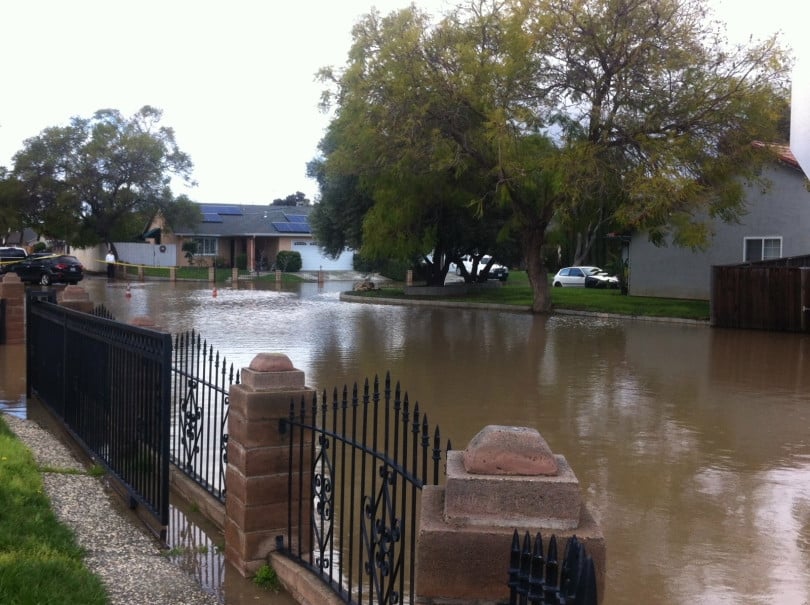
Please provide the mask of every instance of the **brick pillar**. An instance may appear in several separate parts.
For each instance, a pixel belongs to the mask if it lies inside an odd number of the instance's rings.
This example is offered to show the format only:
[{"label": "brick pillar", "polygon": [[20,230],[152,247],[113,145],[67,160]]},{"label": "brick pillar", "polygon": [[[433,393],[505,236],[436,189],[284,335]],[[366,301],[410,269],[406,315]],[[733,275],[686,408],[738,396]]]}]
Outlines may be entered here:
[{"label": "brick pillar", "polygon": [[238,275],[239,271],[238,267],[232,267],[232,283],[235,288],[238,284]]},{"label": "brick pillar", "polygon": [[522,537],[527,530],[532,537],[539,531],[546,543],[553,533],[557,536],[561,557],[569,537],[575,534],[595,563],[599,601],[604,595],[605,542],[600,528],[581,501],[578,481],[564,457],[553,454],[538,431],[521,427],[488,426],[473,438],[465,451],[448,451],[446,487],[425,486],[423,490],[416,565],[417,601],[422,604],[459,603],[502,603],[509,599],[508,572],[513,532],[516,528]]},{"label": "brick pillar", "polygon": [[88,294],[83,287],[76,285],[68,285],[58,296],[58,305],[85,313],[91,313],[93,310],[93,303],[90,299]]},{"label": "brick pillar", "polygon": [[213,265],[208,267],[208,281],[212,283],[216,282],[215,281],[215,268]]},{"label": "brick pillar", "polygon": [[177,276],[177,267],[171,266],[173,267],[169,267],[169,278],[170,282],[176,282]]},{"label": "brick pillar", "polygon": [[0,282],[0,299],[5,300],[5,344],[25,344],[25,287],[16,273],[5,273]]},{"label": "brick pillar", "polygon": [[[228,488],[226,503],[225,538],[225,557],[244,576],[250,576],[267,561],[267,556],[276,546],[276,536],[287,534],[289,462],[289,433],[281,436],[279,428],[281,420],[289,417],[290,404],[293,400],[297,406],[303,396],[310,402],[314,391],[305,386],[303,372],[294,368],[288,357],[282,354],[261,353],[255,357],[248,368],[241,371],[241,383],[230,386],[230,407],[228,421],[228,462],[226,481]],[[294,483],[298,480],[298,468],[293,467]],[[304,501],[304,511],[309,510],[311,503]],[[309,513],[305,511],[304,520],[309,520]],[[290,503],[296,511],[298,503]]]}]

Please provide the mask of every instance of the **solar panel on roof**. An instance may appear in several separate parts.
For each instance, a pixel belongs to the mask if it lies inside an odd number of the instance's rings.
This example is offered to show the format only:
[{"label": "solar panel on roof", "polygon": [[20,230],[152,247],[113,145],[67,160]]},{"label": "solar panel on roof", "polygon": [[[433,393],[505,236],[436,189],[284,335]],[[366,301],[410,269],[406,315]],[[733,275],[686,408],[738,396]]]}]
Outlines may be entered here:
[{"label": "solar panel on roof", "polygon": [[235,216],[241,216],[243,213],[241,207],[237,206],[217,205],[206,205],[204,208],[204,213],[214,213],[222,215]]},{"label": "solar panel on roof", "polygon": [[272,222],[273,227],[278,231],[282,233],[311,233],[310,228],[308,224],[302,223],[280,222]]},{"label": "solar panel on roof", "polygon": [[203,218],[202,222],[207,223],[222,223],[223,221],[219,213],[212,212],[203,212]]},{"label": "solar panel on roof", "polygon": [[308,215],[284,215],[290,223],[304,223],[304,224],[308,223]]}]

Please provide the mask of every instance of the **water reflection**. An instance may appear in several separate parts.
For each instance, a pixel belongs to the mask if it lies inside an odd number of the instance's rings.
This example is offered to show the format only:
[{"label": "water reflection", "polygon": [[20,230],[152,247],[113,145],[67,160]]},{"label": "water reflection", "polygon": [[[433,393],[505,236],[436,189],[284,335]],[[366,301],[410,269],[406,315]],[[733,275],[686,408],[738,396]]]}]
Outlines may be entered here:
[{"label": "water reflection", "polygon": [[784,603],[804,603],[810,594],[810,442],[806,336],[721,330],[689,326],[564,316],[534,317],[526,314],[339,303],[338,292],[349,287],[346,283],[307,284],[299,288],[221,288],[216,299],[208,287],[162,283],[132,284],[132,298],[124,297],[124,285],[111,286],[93,279],[83,282],[95,302],[105,304],[120,321],[147,314],[172,332],[195,328],[238,367],[246,366],[258,351],[286,352],[314,388],[327,389],[389,372],[459,449],[487,423],[537,427],[555,451],[567,457],[579,479],[585,500],[604,529],[608,544],[607,603],[766,603],[775,598]]},{"label": "water reflection", "polygon": [[0,411],[16,415],[22,418],[26,418],[26,399],[25,392],[26,388],[25,367],[25,347],[21,345],[5,345],[0,347]]}]

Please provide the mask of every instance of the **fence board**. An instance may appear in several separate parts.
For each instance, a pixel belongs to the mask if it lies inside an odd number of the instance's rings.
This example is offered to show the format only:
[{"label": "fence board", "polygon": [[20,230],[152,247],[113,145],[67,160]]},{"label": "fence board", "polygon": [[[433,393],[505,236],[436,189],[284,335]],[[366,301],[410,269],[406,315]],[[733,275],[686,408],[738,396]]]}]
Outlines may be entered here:
[{"label": "fence board", "polygon": [[783,259],[792,262],[779,265],[769,263],[757,263],[729,266],[716,266],[712,268],[712,281],[711,306],[712,324],[717,327],[787,331],[806,331],[807,295],[806,287],[808,267],[793,259]]}]

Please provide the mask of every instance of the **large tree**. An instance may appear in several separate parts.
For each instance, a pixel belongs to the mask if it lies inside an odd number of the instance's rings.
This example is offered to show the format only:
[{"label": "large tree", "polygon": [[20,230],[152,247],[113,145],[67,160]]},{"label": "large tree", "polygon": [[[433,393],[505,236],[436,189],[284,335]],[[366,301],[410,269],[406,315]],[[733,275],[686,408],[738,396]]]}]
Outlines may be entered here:
[{"label": "large tree", "polygon": [[[586,247],[609,220],[622,227],[648,231],[656,242],[671,236],[676,243],[699,246],[708,236],[703,219],[716,216],[731,220],[742,212],[742,179],[755,179],[764,156],[753,140],[775,140],[779,115],[785,103],[788,61],[774,38],[746,46],[729,47],[702,0],[479,0],[454,10],[434,25],[413,6],[384,18],[373,12],[357,25],[347,67],[335,77],[336,120],[343,121],[341,146],[333,154],[335,167],[376,184],[383,174],[389,191],[409,190],[415,169],[446,173],[487,186],[468,199],[481,212],[498,203],[511,211],[510,227],[522,245],[537,312],[549,310],[550,303],[543,247],[552,224],[578,230]],[[376,187],[370,189],[375,206],[381,201]]]},{"label": "large tree", "polygon": [[28,224],[41,234],[79,246],[133,239],[141,233],[146,223],[159,209],[170,215],[187,213],[176,205],[187,207],[191,204],[185,197],[175,198],[170,187],[171,177],[178,177],[189,183],[192,167],[191,159],[177,147],[173,129],[159,125],[163,112],[150,106],[145,106],[128,119],[117,110],[98,110],[91,119],[74,117],[67,126],[47,128],[38,135],[25,141],[23,149],[14,156],[13,176],[23,185],[28,201]]},{"label": "large tree", "polygon": [[423,33],[430,27],[427,17],[415,10],[405,10],[383,19],[374,12],[355,28],[351,63],[339,77],[330,70],[322,71],[323,79],[337,83],[336,115],[320,147],[323,158],[310,163],[310,174],[318,179],[322,191],[313,219],[319,240],[353,244],[365,258],[420,260],[427,269],[427,283],[442,285],[451,262],[459,263],[462,255],[475,252],[497,254],[501,237],[505,238],[504,222],[509,218],[493,206],[473,203],[493,194],[490,179],[480,171],[459,169],[454,149],[435,128],[433,110],[442,104],[442,91],[429,86],[410,86],[413,81],[430,82],[429,65],[423,60]]}]

